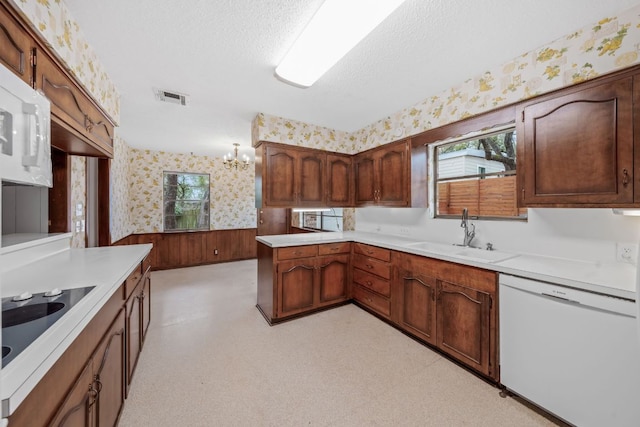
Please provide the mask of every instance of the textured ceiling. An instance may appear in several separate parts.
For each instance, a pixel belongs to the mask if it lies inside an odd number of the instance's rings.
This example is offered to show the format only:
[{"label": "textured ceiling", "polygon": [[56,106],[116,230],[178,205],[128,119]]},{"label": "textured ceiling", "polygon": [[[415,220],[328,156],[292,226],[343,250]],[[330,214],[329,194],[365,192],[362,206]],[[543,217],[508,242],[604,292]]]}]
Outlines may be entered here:
[{"label": "textured ceiling", "polygon": [[[609,15],[615,15],[637,4],[639,0],[478,0],[408,0],[310,88],[302,89],[287,85],[274,77],[274,69],[298,34],[321,4],[321,0],[197,0],[187,2],[176,0],[64,0],[121,94],[121,116],[118,133],[131,147],[209,155],[221,155],[231,150],[234,142],[241,143],[241,152],[251,153],[250,121],[260,112],[346,131],[354,131],[518,56]],[[190,94],[188,107],[156,102],[153,87]]]}]

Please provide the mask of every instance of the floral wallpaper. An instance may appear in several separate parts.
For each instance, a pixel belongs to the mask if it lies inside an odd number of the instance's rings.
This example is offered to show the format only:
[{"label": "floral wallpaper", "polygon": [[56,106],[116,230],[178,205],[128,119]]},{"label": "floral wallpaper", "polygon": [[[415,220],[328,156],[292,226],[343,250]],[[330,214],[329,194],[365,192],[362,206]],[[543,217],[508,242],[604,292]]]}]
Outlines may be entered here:
[{"label": "floral wallpaper", "polygon": [[91,47],[86,41],[78,24],[71,15],[65,4],[60,0],[10,0],[30,21],[33,27],[44,39],[59,57],[115,122],[119,122],[120,101],[118,92]]},{"label": "floral wallpaper", "polygon": [[416,104],[408,107],[359,130],[348,134],[321,127],[259,113],[252,123],[252,143],[263,140],[324,149],[352,154],[453,122],[493,109],[577,83],[639,63],[640,39],[640,5],[617,16],[606,17],[598,22],[575,31],[540,48],[526,53],[508,62],[469,79],[459,85],[428,97]]},{"label": "floral wallpaper", "polygon": [[85,232],[86,204],[86,158],[81,156],[71,156],[71,217],[72,231],[71,248],[84,248],[86,243]]},{"label": "floral wallpaper", "polygon": [[255,191],[254,182],[255,173],[253,167],[246,170],[228,170],[223,167],[221,158],[157,151],[132,149],[129,150],[128,165],[129,212],[133,233],[161,232],[163,228],[162,208],[163,198],[163,188],[162,183],[164,171],[204,173],[210,173],[210,229],[254,228],[256,224]]},{"label": "floral wallpaper", "polygon": [[275,116],[270,116],[263,113],[259,113],[252,122],[252,144],[254,148],[259,141],[267,141],[302,146],[310,148],[316,148],[345,153],[351,153],[355,146],[354,141],[350,141],[348,132],[338,131],[323,127],[317,126],[294,120],[280,118]]},{"label": "floral wallpaper", "polygon": [[110,227],[111,241],[115,242],[127,236],[133,232],[133,228],[130,217],[130,201],[129,192],[131,171],[128,159],[130,155],[130,148],[123,139],[116,135],[114,139],[114,156],[111,161],[110,178]]}]

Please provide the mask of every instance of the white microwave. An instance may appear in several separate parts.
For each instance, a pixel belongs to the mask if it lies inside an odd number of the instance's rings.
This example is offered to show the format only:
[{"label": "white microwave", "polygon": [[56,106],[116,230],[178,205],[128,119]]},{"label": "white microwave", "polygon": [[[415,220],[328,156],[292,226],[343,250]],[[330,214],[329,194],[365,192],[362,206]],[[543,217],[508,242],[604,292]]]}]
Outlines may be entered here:
[{"label": "white microwave", "polygon": [[0,178],[5,181],[23,184],[52,187],[53,183],[52,176],[50,130],[50,101],[44,96],[35,90],[4,66],[0,64]]}]

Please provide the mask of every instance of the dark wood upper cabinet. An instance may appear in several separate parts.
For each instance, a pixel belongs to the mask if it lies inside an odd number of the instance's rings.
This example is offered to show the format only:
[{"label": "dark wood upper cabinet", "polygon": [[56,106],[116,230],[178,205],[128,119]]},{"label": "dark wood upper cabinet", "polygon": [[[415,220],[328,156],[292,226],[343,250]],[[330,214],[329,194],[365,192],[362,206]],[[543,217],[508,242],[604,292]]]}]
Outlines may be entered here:
[{"label": "dark wood upper cabinet", "polygon": [[52,145],[68,153],[80,155],[90,155],[102,157],[113,157],[113,147],[114,125],[101,111],[97,105],[92,101],[66,72],[46,52],[39,50],[36,55],[35,80],[35,88],[43,92],[51,102],[52,131]]},{"label": "dark wood upper cabinet", "polygon": [[343,207],[353,206],[353,186],[354,182],[353,178],[352,157],[348,155],[329,153],[326,156],[326,206]]},{"label": "dark wood upper cabinet", "polygon": [[357,154],[354,161],[355,177],[355,206],[375,205],[382,206],[394,206],[399,207],[410,206],[410,198],[409,179],[411,172],[410,151],[409,139],[394,143],[388,144]]},{"label": "dark wood upper cabinet", "polygon": [[276,144],[264,144],[255,151],[265,150],[256,156],[262,156],[262,162],[256,164],[262,164],[263,168],[256,171],[262,182],[262,188],[257,190],[262,192],[262,206],[269,207],[321,206],[324,202],[324,168],[326,155],[322,151],[283,146]]},{"label": "dark wood upper cabinet", "polygon": [[596,84],[592,82],[578,88],[571,88],[518,107],[518,162],[519,199],[522,206],[571,207],[626,206],[640,203],[634,195],[634,162],[634,133],[633,128],[634,80],[633,76],[622,76]]},{"label": "dark wood upper cabinet", "polygon": [[52,146],[70,154],[109,158],[113,157],[114,124],[104,111],[71,73],[65,65],[57,59],[48,44],[31,27],[18,12],[3,2],[0,6],[0,62],[31,86],[43,92],[51,102],[51,134]]},{"label": "dark wood upper cabinet", "polygon": [[9,10],[5,9],[5,5],[3,3],[0,7],[0,62],[10,69],[24,81],[31,86],[33,86],[33,76],[32,53],[35,45],[31,37],[15,20],[11,15]]}]

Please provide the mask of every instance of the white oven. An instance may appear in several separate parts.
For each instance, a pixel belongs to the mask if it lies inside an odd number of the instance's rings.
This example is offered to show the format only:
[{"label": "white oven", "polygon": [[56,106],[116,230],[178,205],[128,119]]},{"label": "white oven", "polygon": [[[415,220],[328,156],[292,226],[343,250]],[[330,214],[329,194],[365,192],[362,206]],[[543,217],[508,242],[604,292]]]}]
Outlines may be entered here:
[{"label": "white oven", "polygon": [[50,130],[50,104],[47,98],[35,90],[4,66],[0,65],[0,178],[4,181],[23,184],[52,187],[52,176]]}]

